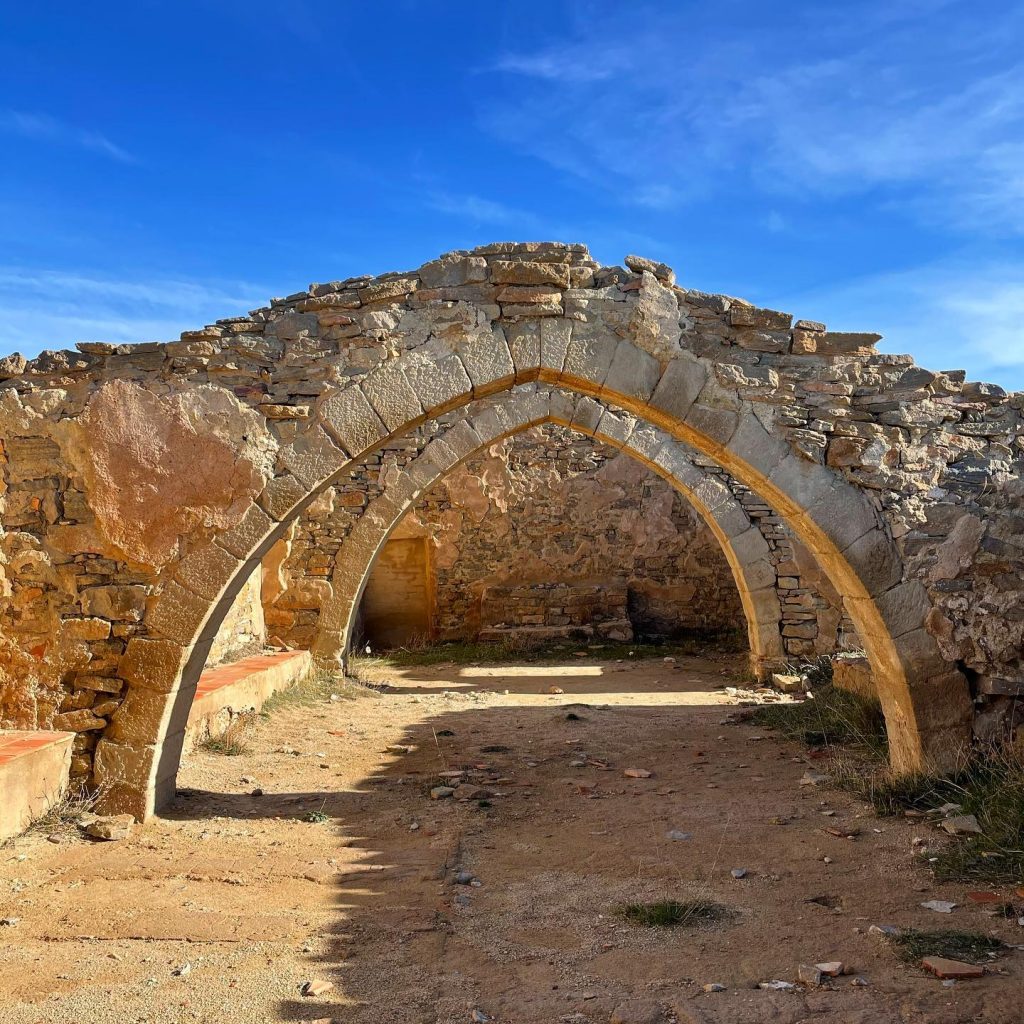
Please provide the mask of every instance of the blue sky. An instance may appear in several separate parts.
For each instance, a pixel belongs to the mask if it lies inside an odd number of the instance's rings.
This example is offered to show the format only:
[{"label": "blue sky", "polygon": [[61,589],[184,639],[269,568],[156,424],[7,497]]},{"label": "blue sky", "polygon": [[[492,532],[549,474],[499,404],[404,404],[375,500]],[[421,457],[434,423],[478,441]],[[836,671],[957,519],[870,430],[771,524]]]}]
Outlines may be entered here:
[{"label": "blue sky", "polygon": [[31,5],[0,0],[0,351],[34,352],[83,340],[163,340],[215,318],[239,313],[314,281],[414,267],[443,251],[504,239],[583,240],[603,263],[633,252],[669,262],[684,286],[737,295],[844,329],[880,330],[888,351],[909,351],[931,369],[965,367],[971,377],[1024,388],[1024,4],[981,0],[771,3],[723,0],[712,3],[432,2],[119,2]]}]

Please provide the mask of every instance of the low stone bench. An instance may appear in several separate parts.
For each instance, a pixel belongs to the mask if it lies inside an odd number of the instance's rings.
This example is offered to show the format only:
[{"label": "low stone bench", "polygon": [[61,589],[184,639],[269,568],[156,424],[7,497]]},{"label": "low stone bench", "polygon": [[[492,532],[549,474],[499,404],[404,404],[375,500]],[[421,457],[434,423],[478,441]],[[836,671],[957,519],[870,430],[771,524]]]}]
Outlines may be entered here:
[{"label": "low stone bench", "polygon": [[0,842],[21,832],[59,801],[67,788],[74,735],[70,732],[24,730],[20,731],[0,731]]},{"label": "low stone bench", "polygon": [[200,678],[186,728],[185,749],[190,750],[207,738],[221,736],[234,718],[244,714],[258,712],[270,695],[296,683],[311,669],[311,657],[308,651],[287,651],[279,653],[254,656],[204,671]]}]

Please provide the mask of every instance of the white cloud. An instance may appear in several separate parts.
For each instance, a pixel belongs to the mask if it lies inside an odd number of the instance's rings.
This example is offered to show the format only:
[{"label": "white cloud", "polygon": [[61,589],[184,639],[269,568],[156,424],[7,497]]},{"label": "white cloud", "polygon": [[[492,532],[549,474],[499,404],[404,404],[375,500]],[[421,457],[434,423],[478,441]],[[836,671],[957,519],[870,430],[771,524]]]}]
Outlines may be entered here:
[{"label": "white cloud", "polygon": [[768,211],[761,219],[760,223],[764,229],[772,233],[779,234],[789,230],[789,225],[785,217],[778,211],[773,209]]},{"label": "white cloud", "polygon": [[893,273],[866,277],[841,286],[791,296],[778,303],[804,317],[827,320],[831,329],[877,331],[885,336],[880,348],[889,352],[912,354],[920,365],[936,370],[966,368],[969,379],[991,381],[1011,390],[1024,390],[1024,260],[978,262],[965,256]]},{"label": "white cloud", "polygon": [[0,330],[0,352],[5,354],[15,350],[31,356],[46,348],[67,348],[77,341],[104,341],[118,343],[174,339],[182,330],[193,329],[218,318],[242,314],[265,303],[269,290],[249,284],[232,282],[207,284],[177,279],[124,279],[64,271],[0,267],[0,306],[5,310]]},{"label": "white cloud", "polygon": [[433,192],[427,198],[427,206],[436,211],[481,224],[506,225],[515,225],[528,228],[537,224],[538,218],[529,212],[517,209],[509,205],[473,194],[458,195],[444,192]]},{"label": "white cloud", "polygon": [[628,51],[621,49],[603,49],[596,60],[584,50],[571,46],[566,48],[527,55],[508,54],[499,59],[494,65],[493,70],[519,74],[555,82],[590,83],[608,79],[632,66],[632,59]]},{"label": "white cloud", "polygon": [[975,6],[951,0],[923,0],[900,4],[867,2],[827,17],[813,7],[793,19],[731,33],[709,30],[739,4],[726,2],[722,10],[646,18],[642,8],[631,21],[629,49],[622,46],[623,26],[611,18],[588,21],[577,35],[534,53],[505,57],[497,66],[511,88],[480,114],[486,126],[506,141],[626,199],[661,208],[714,192],[724,175],[736,173],[766,193],[841,195],[885,189],[924,217],[995,234],[1024,231],[1024,66],[1014,41],[1024,32],[1024,9],[1012,4],[981,17]]},{"label": "white cloud", "polygon": [[136,163],[136,157],[100,133],[72,126],[44,114],[9,110],[0,113],[0,131],[34,140],[74,146],[90,150],[117,161],[125,163]]}]

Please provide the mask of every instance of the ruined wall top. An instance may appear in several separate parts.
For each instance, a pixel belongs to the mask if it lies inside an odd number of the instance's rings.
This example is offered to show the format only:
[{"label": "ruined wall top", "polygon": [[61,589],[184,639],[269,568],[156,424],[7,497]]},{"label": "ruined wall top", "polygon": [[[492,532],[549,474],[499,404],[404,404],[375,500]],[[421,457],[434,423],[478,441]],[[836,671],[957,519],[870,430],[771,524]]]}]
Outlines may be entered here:
[{"label": "ruined wall top", "polygon": [[[119,695],[138,676],[132,658],[150,642],[198,652],[241,571],[236,561],[258,559],[286,524],[357,459],[427,423],[507,390],[513,412],[483,407],[433,453],[447,467],[513,425],[563,419],[616,441],[637,432],[653,465],[662,453],[659,424],[690,443],[774,506],[827,564],[824,571],[875,632],[860,634],[883,649],[894,693],[904,694],[909,671],[946,695],[920,714],[934,734],[963,712],[961,665],[975,674],[978,692],[1005,693],[1024,670],[1024,478],[1024,394],[966,381],[963,372],[923,370],[908,356],[877,353],[878,335],[840,332],[738,299],[679,288],[669,267],[637,257],[603,268],[581,244],[500,243],[443,255],[416,270],[316,284],[247,314],[183,333],[178,341],[132,345],[81,343],[76,350],[0,359],[0,641],[9,637],[11,680],[39,679],[31,701],[15,684],[12,720],[48,722],[54,711],[81,716],[118,759],[133,742],[149,749],[154,739],[124,712],[84,705],[79,677]],[[914,600],[879,608],[864,596],[891,594],[905,583]],[[907,764],[919,756],[907,740]],[[916,646],[893,646],[906,634]]]},{"label": "ruined wall top", "polygon": [[[626,256],[624,267],[599,265],[584,245],[549,242],[500,242],[445,254],[415,270],[317,283],[248,313],[181,333],[179,341],[130,344],[79,342],[74,350],[47,350],[29,361],[16,352],[0,359],[0,388],[66,387],[92,379],[163,377],[195,378],[199,373],[223,384],[249,364],[280,364],[273,372],[258,375],[265,384],[289,379],[283,368],[310,366],[331,355],[348,355],[351,361],[327,374],[336,383],[365,374],[375,360],[355,354],[361,348],[381,342],[399,325],[385,311],[398,304],[411,309],[461,300],[491,307],[492,318],[506,321],[549,316],[584,319],[583,310],[596,299],[614,302],[656,281],[649,336],[662,335],[665,357],[673,346],[657,319],[677,315],[659,292],[671,293],[678,308],[681,348],[709,356],[716,348],[748,365],[781,363],[810,371],[851,360],[874,372],[865,383],[879,382],[916,397],[970,403],[982,409],[1008,403],[1017,410],[1024,406],[1024,393],[1008,393],[998,385],[968,382],[963,371],[930,372],[915,366],[912,356],[877,353],[878,334],[828,331],[825,324],[756,306],[740,298],[679,287],[671,267],[637,256]],[[281,389],[266,388],[260,403],[272,419]]]}]

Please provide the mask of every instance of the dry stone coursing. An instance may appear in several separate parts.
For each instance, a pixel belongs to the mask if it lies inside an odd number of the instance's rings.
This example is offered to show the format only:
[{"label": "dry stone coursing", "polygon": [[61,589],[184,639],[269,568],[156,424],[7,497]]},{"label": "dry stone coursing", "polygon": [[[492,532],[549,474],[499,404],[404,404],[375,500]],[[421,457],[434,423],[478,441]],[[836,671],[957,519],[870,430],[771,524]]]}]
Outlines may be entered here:
[{"label": "dry stone coursing", "polygon": [[[684,630],[734,629],[743,622],[739,596],[718,542],[682,496],[632,458],[551,425],[502,441],[486,454],[457,468],[416,505],[402,525],[402,536],[422,532],[433,539],[438,634],[444,638],[465,637],[485,627],[584,626],[584,606],[572,607],[578,599],[606,624],[598,635],[667,635]],[[607,589],[573,596],[550,588],[555,583]],[[537,592],[530,598],[521,589],[532,585]]]},{"label": "dry stone coursing", "polygon": [[[541,624],[518,620],[525,612],[520,595],[502,602],[498,595],[511,585],[537,587],[536,597],[548,610],[560,607],[549,585],[560,581],[586,586],[618,584],[603,591],[611,604],[630,603],[619,615],[592,605],[604,621],[626,621],[642,635],[666,635],[686,629],[734,629],[743,621],[740,600],[719,544],[684,498],[630,457],[550,425],[505,440],[451,472],[410,510],[395,537],[423,536],[431,540],[436,636],[441,639],[475,638],[484,626]],[[366,476],[334,489],[330,501],[320,501],[301,518],[291,557],[283,566],[291,581],[278,606],[292,605],[296,611],[277,620],[282,639],[301,646],[312,642],[319,605],[315,598],[305,610],[296,594],[331,568],[350,527],[380,488],[369,491]],[[384,451],[375,477],[382,486],[398,472],[397,451]],[[558,627],[558,612],[550,611],[542,624]]]},{"label": "dry stone coursing", "polygon": [[263,608],[264,594],[264,574],[261,566],[250,575],[222,621],[207,657],[207,667],[213,667],[261,653],[267,646],[267,633]]},{"label": "dry stone coursing", "polygon": [[[631,457],[560,428],[547,425],[506,440],[451,472],[410,510],[394,537],[427,536],[432,542],[436,636],[445,640],[475,637],[482,627],[541,624],[518,619],[541,616],[546,626],[569,625],[553,582],[569,579],[586,584],[619,582],[627,587],[628,614],[621,616],[602,611],[598,617],[620,632],[624,617],[638,636],[665,636],[682,631],[736,629],[744,620],[735,584],[718,542],[682,496]],[[316,631],[323,585],[353,523],[426,442],[389,445],[366,461],[349,480],[330,489],[300,518],[289,558],[282,567],[289,584],[267,616],[279,636],[293,646],[310,646]],[[795,658],[830,653],[838,646],[857,644],[855,631],[848,621],[841,633],[842,605],[811,557],[790,535],[778,515],[716,466],[701,459],[704,470],[729,484],[769,543],[780,577],[785,653]],[[523,581],[535,586],[544,610],[527,610],[521,593],[499,602],[498,589]],[[604,590],[611,603],[619,600],[618,588]]]},{"label": "dry stone coursing", "polygon": [[[771,559],[771,546],[727,486],[698,467],[693,450],[651,425],[642,425],[633,415],[616,412],[601,400],[536,383],[516,385],[511,391],[468,404],[455,418],[445,417],[444,431],[435,435],[357,517],[334,561],[329,599],[322,605],[313,650],[316,657],[329,660],[341,657],[354,629],[353,618],[361,591],[369,577],[373,562],[385,549],[387,537],[401,525],[405,511],[462,462],[479,455],[497,441],[536,425],[550,422],[621,448],[686,496],[717,537],[729,562],[743,603],[750,644],[751,670],[760,677],[767,674],[782,656],[779,601],[775,589],[777,573]],[[375,615],[382,611],[379,595],[374,597]]]},{"label": "dry stone coursing", "polygon": [[[6,642],[0,672],[4,717],[45,724],[65,699],[109,725],[81,731],[75,752],[87,760],[96,746],[96,777],[121,779],[110,801],[145,812],[172,786],[181,713],[221,618],[254,565],[323,486],[379,444],[479,397],[536,379],[601,396],[691,443],[772,508],[811,551],[859,628],[882,692],[898,766],[947,759],[967,713],[965,672],[974,696],[997,709],[1024,673],[1024,535],[1021,476],[1024,396],[874,352],[875,335],[841,335],[734,298],[688,291],[656,266],[600,267],[579,245],[500,243],[442,257],[417,271],[315,285],[257,311],[184,334],[178,342],[125,346],[91,343],[26,361],[12,355],[0,364],[3,530],[0,629]],[[82,679],[121,679],[120,698],[89,705]],[[174,714],[149,713],[133,691],[167,695]]]}]

